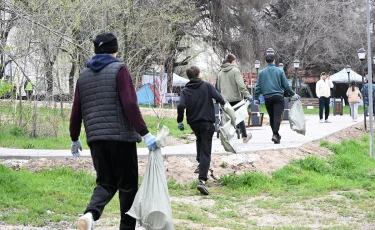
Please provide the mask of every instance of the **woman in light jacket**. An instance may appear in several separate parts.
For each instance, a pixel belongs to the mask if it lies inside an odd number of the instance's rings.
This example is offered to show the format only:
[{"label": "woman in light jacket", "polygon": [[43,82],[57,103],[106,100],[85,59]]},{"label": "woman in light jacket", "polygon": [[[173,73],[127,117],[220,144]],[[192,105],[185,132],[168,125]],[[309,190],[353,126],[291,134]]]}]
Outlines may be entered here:
[{"label": "woman in light jacket", "polygon": [[348,100],[350,107],[351,111],[351,115],[354,122],[358,121],[357,120],[358,112],[358,107],[360,100],[361,98],[362,100],[362,95],[358,87],[356,87],[356,85],[354,81],[352,81],[350,86],[346,94],[348,96]]}]

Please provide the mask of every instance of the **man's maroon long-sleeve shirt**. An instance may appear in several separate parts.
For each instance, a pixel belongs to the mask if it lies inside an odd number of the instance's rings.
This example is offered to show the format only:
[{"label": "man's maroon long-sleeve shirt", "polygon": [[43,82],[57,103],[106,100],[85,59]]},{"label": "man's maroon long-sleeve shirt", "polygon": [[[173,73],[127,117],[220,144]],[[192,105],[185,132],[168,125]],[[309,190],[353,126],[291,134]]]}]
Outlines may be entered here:
[{"label": "man's maroon long-sleeve shirt", "polygon": [[[117,76],[117,83],[118,91],[126,116],[130,123],[141,136],[145,135],[149,132],[141,114],[138,104],[136,93],[133,84],[130,74],[126,67],[122,67],[119,72]],[[70,135],[72,141],[77,141],[80,134],[82,121],[81,104],[79,93],[79,88],[77,83],[76,86],[71,116],[70,119]]]}]

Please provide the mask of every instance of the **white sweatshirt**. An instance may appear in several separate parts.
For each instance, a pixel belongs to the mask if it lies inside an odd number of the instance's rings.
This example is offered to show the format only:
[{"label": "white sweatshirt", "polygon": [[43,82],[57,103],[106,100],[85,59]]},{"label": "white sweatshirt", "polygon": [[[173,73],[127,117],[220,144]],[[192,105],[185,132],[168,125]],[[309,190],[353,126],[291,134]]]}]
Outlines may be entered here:
[{"label": "white sweatshirt", "polygon": [[331,80],[329,79],[324,80],[320,79],[316,84],[316,94],[318,98],[323,97],[330,97],[330,88],[333,88],[333,84]]}]

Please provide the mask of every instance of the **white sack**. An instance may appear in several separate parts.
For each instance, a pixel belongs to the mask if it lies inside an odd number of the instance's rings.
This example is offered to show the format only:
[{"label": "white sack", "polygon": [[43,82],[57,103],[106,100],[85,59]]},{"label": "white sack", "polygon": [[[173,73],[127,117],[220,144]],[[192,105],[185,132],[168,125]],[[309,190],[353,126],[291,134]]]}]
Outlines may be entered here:
[{"label": "white sack", "polygon": [[142,183],[137,193],[130,210],[126,213],[139,221],[141,226],[148,230],[174,230],[172,219],[172,211],[169,196],[163,161],[160,147],[164,147],[166,143],[166,139],[169,132],[168,128],[164,126],[161,131],[157,136],[157,144],[159,148],[149,153],[148,161]]},{"label": "white sack", "polygon": [[302,104],[300,100],[296,100],[293,104],[289,112],[289,120],[290,126],[293,131],[295,131],[300,134],[305,135],[306,131],[305,117],[304,114]]}]

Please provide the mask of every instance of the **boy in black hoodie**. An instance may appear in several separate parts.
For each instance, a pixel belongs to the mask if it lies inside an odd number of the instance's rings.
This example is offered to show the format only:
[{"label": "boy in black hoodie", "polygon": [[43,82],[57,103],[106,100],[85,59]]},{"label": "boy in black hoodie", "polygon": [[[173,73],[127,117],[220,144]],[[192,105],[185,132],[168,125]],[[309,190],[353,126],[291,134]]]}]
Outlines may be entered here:
[{"label": "boy in black hoodie", "polygon": [[213,123],[215,123],[215,116],[213,98],[222,105],[226,104],[223,98],[215,89],[212,85],[200,79],[199,76],[200,71],[198,67],[192,66],[185,71],[190,81],[185,86],[181,93],[179,104],[177,108],[178,112],[177,123],[178,121],[178,127],[181,131],[184,130],[183,120],[185,107],[186,111],[187,122],[196,135],[197,160],[199,164],[198,166],[199,172],[199,182],[196,188],[204,195],[210,195],[205,185],[206,182],[211,159],[212,139],[215,129]]}]

